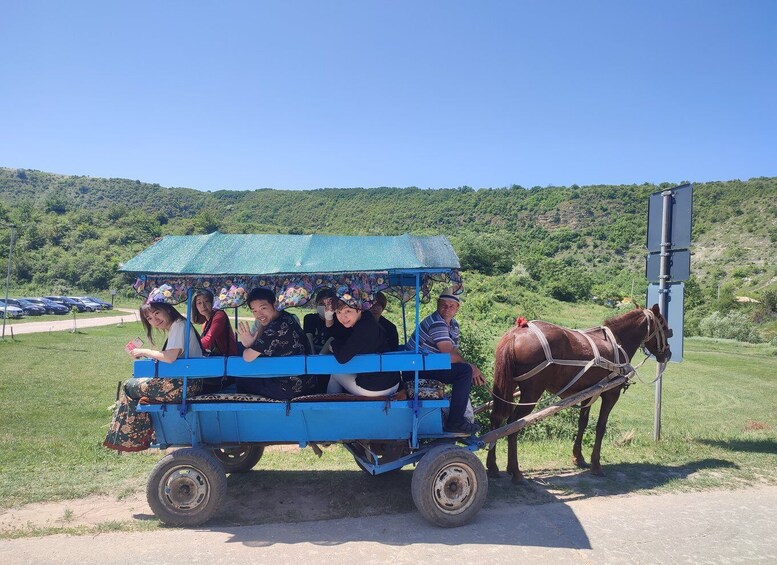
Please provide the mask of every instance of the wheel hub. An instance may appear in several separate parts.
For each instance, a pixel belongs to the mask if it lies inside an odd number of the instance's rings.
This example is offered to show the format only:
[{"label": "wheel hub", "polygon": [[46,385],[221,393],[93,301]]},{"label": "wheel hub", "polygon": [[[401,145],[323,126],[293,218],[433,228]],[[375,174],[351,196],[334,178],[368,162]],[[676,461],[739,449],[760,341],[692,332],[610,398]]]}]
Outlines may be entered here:
[{"label": "wheel hub", "polygon": [[172,506],[179,510],[190,510],[208,501],[209,485],[206,477],[196,469],[189,467],[173,469],[163,483],[163,494]]},{"label": "wheel hub", "polygon": [[441,470],[435,478],[432,488],[433,497],[440,509],[446,512],[454,514],[461,512],[466,508],[473,498],[476,487],[472,476],[467,469],[459,465],[451,465]]}]

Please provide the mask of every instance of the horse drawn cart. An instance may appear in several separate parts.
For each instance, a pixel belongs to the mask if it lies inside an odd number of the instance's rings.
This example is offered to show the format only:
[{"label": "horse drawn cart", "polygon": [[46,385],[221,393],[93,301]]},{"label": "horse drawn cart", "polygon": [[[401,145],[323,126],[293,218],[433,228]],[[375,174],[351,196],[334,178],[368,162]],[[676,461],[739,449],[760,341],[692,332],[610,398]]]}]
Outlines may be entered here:
[{"label": "horse drawn cart", "polygon": [[[248,471],[259,461],[266,446],[285,443],[316,448],[318,443],[342,443],[363,471],[375,476],[413,464],[412,498],[426,520],[443,527],[463,526],[477,514],[487,498],[488,480],[482,462],[472,453],[515,431],[522,422],[512,422],[479,438],[446,433],[442,427],[449,400],[424,394],[418,371],[450,369],[450,355],[422,351],[417,338],[412,350],[358,356],[342,365],[331,355],[260,357],[249,363],[238,357],[189,358],[188,331],[184,357],[168,364],[149,360],[134,361],[134,376],[184,379],[183,398],[179,404],[140,404],[138,410],[150,414],[158,448],[179,447],[158,461],[147,482],[147,499],[156,516],[168,525],[197,526],[212,518],[226,494],[226,473]],[[435,283],[461,289],[458,258],[446,238],[438,236],[408,236],[232,235],[216,233],[204,236],[167,236],[123,265],[122,271],[137,274],[136,290],[142,294],[165,284],[171,303],[187,301],[187,318],[191,319],[193,292],[200,288],[211,288],[223,308],[236,308],[243,304],[249,289],[267,287],[275,292],[280,309],[305,305],[321,287],[343,288],[360,297],[366,310],[378,291],[395,296],[402,303],[403,333],[407,342],[406,305],[413,304],[416,330],[420,319],[420,302],[427,299]],[[307,396],[284,401],[227,393],[186,397],[186,380],[218,377],[263,378],[308,374],[369,373],[394,370],[414,376],[405,394],[375,399],[342,394]],[[615,379],[576,395],[588,399],[623,383]]]}]

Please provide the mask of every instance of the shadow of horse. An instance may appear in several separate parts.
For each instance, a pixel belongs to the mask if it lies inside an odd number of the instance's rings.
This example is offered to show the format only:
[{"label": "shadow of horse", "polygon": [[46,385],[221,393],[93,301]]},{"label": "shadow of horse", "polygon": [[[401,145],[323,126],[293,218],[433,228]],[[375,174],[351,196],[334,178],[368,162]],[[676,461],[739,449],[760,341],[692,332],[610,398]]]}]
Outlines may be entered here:
[{"label": "shadow of horse", "polygon": [[560,498],[564,500],[578,500],[592,497],[611,496],[636,493],[658,488],[673,482],[683,480],[698,471],[712,469],[735,469],[739,466],[729,460],[710,458],[675,466],[640,463],[609,464],[606,476],[596,476],[577,470],[568,472],[536,471],[528,476],[529,480],[526,489],[516,489],[507,476],[497,479],[491,479],[489,487],[489,498],[498,498],[521,504],[543,504],[556,501]]},{"label": "shadow of horse", "polygon": [[723,440],[699,439],[697,442],[710,446],[737,452],[777,454],[777,441],[764,439],[752,440]]}]

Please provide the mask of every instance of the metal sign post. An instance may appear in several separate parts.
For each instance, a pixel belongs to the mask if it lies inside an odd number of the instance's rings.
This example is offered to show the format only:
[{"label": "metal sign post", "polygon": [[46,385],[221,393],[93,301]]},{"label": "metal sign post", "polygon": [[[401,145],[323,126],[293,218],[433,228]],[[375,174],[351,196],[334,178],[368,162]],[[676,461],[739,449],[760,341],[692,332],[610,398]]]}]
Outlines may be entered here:
[{"label": "metal sign post", "polygon": [[[667,317],[666,296],[666,289],[669,276],[669,259],[671,255],[671,243],[670,239],[672,202],[672,191],[664,191],[662,194],[663,207],[660,252],[659,294],[658,298],[659,310],[663,316]],[[662,386],[662,373],[660,364],[656,365],[656,384],[654,414],[654,441],[660,440],[661,428]]]},{"label": "metal sign post", "polygon": [[6,282],[3,318],[2,335],[3,340],[5,336],[6,323],[8,312],[7,313],[8,306],[8,298],[11,270],[12,254],[15,235],[15,225],[12,224],[7,227],[10,227],[10,239]]},{"label": "metal sign post", "polygon": [[[678,362],[682,361],[683,345],[683,305],[684,291],[682,282],[690,276],[690,248],[691,235],[692,185],[688,184],[652,194],[649,201],[647,245],[649,254],[646,260],[646,274],[649,281],[659,283],[649,285],[646,306],[650,306],[655,301],[674,334],[669,343],[672,354],[672,361]],[[654,440],[659,441],[661,434],[662,378],[661,367],[657,367],[654,420]],[[671,294],[675,290],[674,301]]]}]

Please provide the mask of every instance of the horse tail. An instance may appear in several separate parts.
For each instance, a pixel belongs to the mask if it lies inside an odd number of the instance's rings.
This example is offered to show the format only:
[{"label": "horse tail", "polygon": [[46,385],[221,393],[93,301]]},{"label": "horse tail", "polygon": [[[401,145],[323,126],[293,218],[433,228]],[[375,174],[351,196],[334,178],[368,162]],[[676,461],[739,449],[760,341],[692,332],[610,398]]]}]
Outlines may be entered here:
[{"label": "horse tail", "polygon": [[511,330],[502,338],[496,348],[495,355],[492,417],[496,417],[503,421],[509,417],[514,407],[511,403],[515,389],[515,383],[514,378],[517,374],[517,362],[515,349],[517,345],[515,331]]}]

